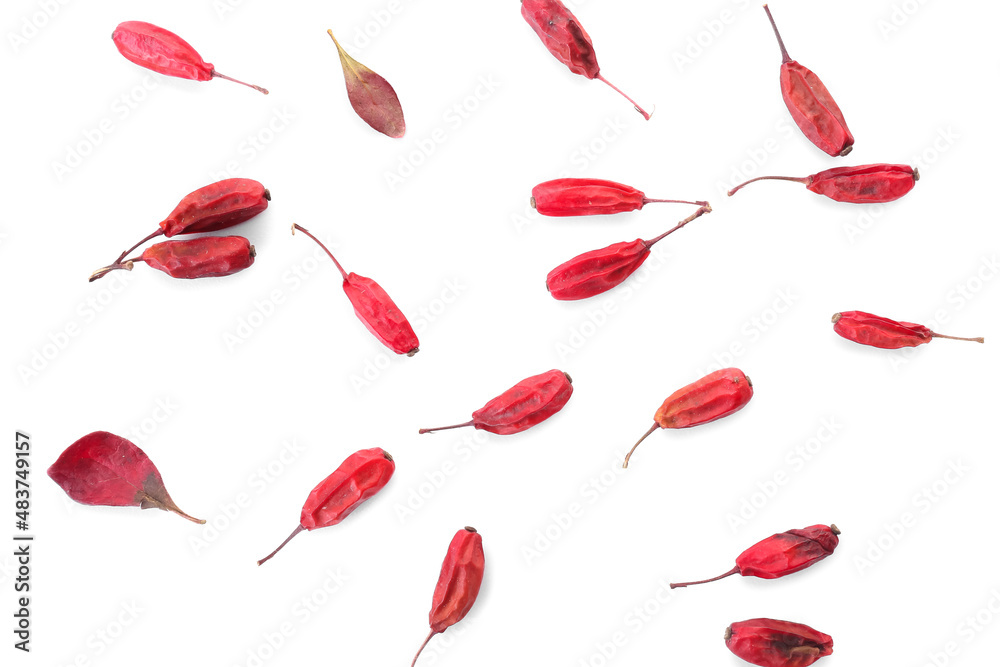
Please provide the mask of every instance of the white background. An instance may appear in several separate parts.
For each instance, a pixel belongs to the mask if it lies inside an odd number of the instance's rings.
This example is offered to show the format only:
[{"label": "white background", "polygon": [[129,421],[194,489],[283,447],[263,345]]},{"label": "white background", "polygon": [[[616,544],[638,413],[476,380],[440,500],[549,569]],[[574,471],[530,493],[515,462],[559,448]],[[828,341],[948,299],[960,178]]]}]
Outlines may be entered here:
[{"label": "white background", "polygon": [[[992,658],[998,623],[987,609],[974,629],[966,619],[1000,600],[996,528],[997,283],[995,2],[775,2],[771,7],[792,56],[818,73],[836,97],[858,142],[848,159],[827,158],[793,127],[778,91],[779,52],[758,3],[624,0],[574,4],[608,78],[656,113],[648,124],[608,87],[572,74],[547,53],[511,1],[209,2],[16,2],[3,5],[4,215],[0,217],[0,277],[4,286],[3,433],[33,435],[33,653],[12,650],[13,559],[3,547],[3,652],[21,664],[406,665],[426,633],[431,594],[450,538],[467,523],[484,535],[488,577],[472,614],[429,645],[421,665],[742,665],[722,644],[728,623],[761,616],[804,622],[835,637],[836,650],[823,664],[927,664],[930,658],[971,667]],[[233,168],[271,188],[271,208],[239,229],[259,250],[255,266],[231,278],[181,282],[146,268],[88,285],[88,274],[156,227],[181,197]],[[663,204],[610,218],[543,219],[525,210],[533,184],[566,175],[614,179],[659,198],[709,198],[716,210],[670,238],[627,285],[589,302],[555,303],[542,286],[547,271],[582,251],[661,233],[691,209]],[[95,429],[130,437],[153,459],[178,505],[211,523],[202,528],[165,512],[76,506],[43,473],[65,447]],[[300,535],[267,566],[255,564],[293,529],[308,491],[352,452],[376,445],[394,454],[398,471],[388,487],[340,526]],[[417,428],[457,422],[520,379],[554,367],[571,373],[576,391],[564,411],[538,428],[511,438],[458,431],[418,437]],[[844,532],[837,554],[807,572],[772,582],[738,578],[666,595],[662,582],[719,575],[749,545],[776,531],[834,521]],[[720,364],[741,367],[754,380],[755,397],[740,414],[695,430],[654,433],[620,475],[617,459],[648,426],[662,398]],[[913,163],[923,176],[911,195],[886,207],[838,204],[790,183],[757,183],[730,200],[721,194],[734,180],[763,174],[806,175],[829,167],[872,162]],[[332,243],[346,268],[379,280],[419,330],[422,351],[412,359],[390,355],[354,318],[333,266],[288,227],[295,221]],[[146,20],[180,33],[223,73],[271,88],[269,97],[225,81],[194,82],[154,75],[120,57],[109,34],[123,20]],[[395,141],[371,131],[350,109],[329,27],[356,58],[391,80],[406,111],[407,137]],[[889,352],[855,345],[833,335],[829,316],[853,308],[929,325],[945,334],[988,337],[987,345],[938,340],[915,351]],[[13,534],[12,494],[4,493],[0,536]],[[415,163],[400,185],[391,190],[385,176]]]}]

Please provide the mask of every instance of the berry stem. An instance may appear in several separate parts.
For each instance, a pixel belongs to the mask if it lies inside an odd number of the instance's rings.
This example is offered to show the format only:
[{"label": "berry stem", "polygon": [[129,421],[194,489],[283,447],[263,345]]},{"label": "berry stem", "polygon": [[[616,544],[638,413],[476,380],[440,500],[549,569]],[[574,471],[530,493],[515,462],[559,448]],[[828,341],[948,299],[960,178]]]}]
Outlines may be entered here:
[{"label": "berry stem", "polygon": [[767,15],[772,27],[780,48],[783,60],[782,61],[783,64],[791,61],[782,39],[779,31],[772,16],[767,4],[766,3],[763,7]]},{"label": "berry stem", "polygon": [[121,253],[119,257],[115,261],[115,263],[119,263],[123,262],[126,256],[141,245],[154,238],[163,234],[163,229],[158,229],[137,243],[127,250]]},{"label": "berry stem", "polygon": [[88,282],[92,282],[115,270],[132,270],[134,261],[145,261],[140,258],[135,258],[135,259],[122,262],[116,262],[93,272],[89,278]]},{"label": "berry stem", "polygon": [[266,95],[269,94],[268,90],[260,86],[244,82],[222,74],[214,70],[211,72],[212,76],[230,81],[252,88]]},{"label": "berry stem", "polygon": [[790,181],[805,184],[809,184],[811,178],[807,177],[797,177],[775,176],[762,176],[756,178],[750,179],[728,191],[728,196],[732,196],[741,189],[747,185],[757,181],[766,180],[779,180]]},{"label": "berry stem", "polygon": [[648,121],[651,117],[651,113],[648,113],[641,108],[634,100],[613,84],[606,79],[599,73],[596,78],[600,80],[627,99],[642,116]]},{"label": "berry stem", "polygon": [[442,427],[431,428],[425,429],[421,429],[417,432],[420,434],[430,433],[443,430],[447,430],[461,428],[475,425],[473,420],[467,421],[469,422],[459,424]]},{"label": "berry stem", "polygon": [[660,199],[643,198],[643,205],[651,203],[669,203],[686,204],[704,207],[709,205],[709,203],[705,201],[688,201],[682,200]]},{"label": "berry stem", "polygon": [[411,664],[411,667],[415,667],[417,659],[434,635],[438,633],[434,632],[432,629],[430,633],[420,647]]},{"label": "berry stem", "polygon": [[275,555],[293,538],[305,528],[300,524],[278,547],[267,556],[262,559],[257,561],[258,566],[259,566],[271,559]]},{"label": "berry stem", "polygon": [[932,332],[932,337],[963,341],[976,342],[980,343],[984,343],[984,337],[958,337],[934,333]]},{"label": "berry stem", "polygon": [[655,244],[667,236],[678,230],[699,217],[704,214],[712,211],[711,206],[705,203],[705,205],[700,207],[695,213],[681,221],[674,227],[653,239],[643,242],[647,249],[651,248]]},{"label": "berry stem", "polygon": [[625,457],[622,468],[628,468],[630,458],[639,445],[660,426],[658,423],[654,422],[653,426],[639,439]]},{"label": "berry stem", "polygon": [[730,576],[740,573],[739,567],[737,566],[731,570],[723,574],[716,577],[704,580],[698,581],[674,584],[674,583],[669,584],[671,589],[679,588],[707,583],[717,581]]},{"label": "berry stem", "polygon": [[297,224],[292,224],[292,234],[294,234],[296,230],[300,231],[316,242],[326,253],[329,256],[341,273],[345,281],[348,280],[348,274],[327,247],[315,236],[310,232]]}]

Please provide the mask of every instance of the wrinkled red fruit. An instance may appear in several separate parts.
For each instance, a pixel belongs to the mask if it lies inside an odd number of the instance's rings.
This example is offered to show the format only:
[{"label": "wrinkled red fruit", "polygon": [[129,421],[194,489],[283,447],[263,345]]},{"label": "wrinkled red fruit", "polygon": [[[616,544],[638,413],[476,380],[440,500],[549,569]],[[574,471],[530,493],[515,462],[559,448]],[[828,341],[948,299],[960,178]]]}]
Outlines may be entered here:
[{"label": "wrinkled red fruit", "polygon": [[471,426],[477,429],[503,435],[518,433],[538,424],[552,416],[563,408],[573,393],[572,378],[561,370],[551,370],[545,373],[527,378],[518,383],[474,412],[470,421],[455,425],[418,430],[420,434]]},{"label": "wrinkled red fruit", "polygon": [[765,579],[774,579],[800,571],[831,555],[839,543],[840,530],[834,525],[814,525],[803,529],[794,529],[773,535],[753,545],[738,556],[736,560],[736,567],[724,574],[707,580],[674,584],[669,584],[671,589],[712,582],[737,574]]},{"label": "wrinkled red fruit", "polygon": [[820,658],[831,654],[833,649],[833,641],[831,637],[802,624],[770,619],[760,618],[730,624],[725,633],[725,644],[734,654],[744,660],[760,667],[807,667]]},{"label": "wrinkled red fruit", "polygon": [[833,315],[834,331],[844,338],[860,344],[885,349],[897,349],[929,343],[933,338],[939,338],[984,343],[984,337],[964,338],[939,334],[932,331],[927,326],[906,322],[896,321],[861,311],[845,311]]},{"label": "wrinkled red fruit", "polygon": [[654,415],[654,424],[635,444],[626,456],[622,468],[627,468],[632,455],[640,444],[658,428],[671,429],[688,428],[708,423],[730,415],[740,410],[749,402],[753,395],[752,381],[740,370],[735,368],[727,368],[712,373],[680,389],[668,396]]},{"label": "wrinkled red fruit", "polygon": [[149,23],[138,21],[127,21],[118,25],[112,35],[116,47],[125,58],[136,64],[161,74],[187,79],[202,81],[219,78],[235,82],[268,95],[267,89],[240,81],[217,72],[212,64],[206,62],[191,45],[174,33]]},{"label": "wrinkled red fruit", "polygon": [[468,613],[476,601],[484,577],[485,561],[481,535],[473,528],[467,526],[456,533],[449,546],[433,596],[431,609],[429,614],[430,632],[414,658],[411,667],[415,664],[421,653],[432,638],[462,620]]},{"label": "wrinkled red fruit", "polygon": [[872,203],[886,203],[901,198],[912,190],[919,178],[919,171],[907,165],[873,164],[854,167],[840,167],[827,170],[805,177],[764,176],[751,179],[731,189],[727,194],[731,196],[750,183],[763,180],[783,180],[805,184],[810,191],[823,195],[840,202],[863,204]]},{"label": "wrinkled red fruit", "polygon": [[372,279],[352,273],[348,274],[333,255],[322,242],[311,233],[297,224],[292,224],[292,234],[297,230],[302,232],[317,243],[328,255],[342,274],[344,291],[352,305],[356,315],[370,332],[384,345],[397,354],[404,354],[411,357],[419,351],[419,341],[412,327],[403,313],[380,285]]},{"label": "wrinkled red fruit", "polygon": [[382,449],[377,447],[358,451],[351,455],[332,473],[317,485],[310,493],[301,510],[299,526],[270,554],[256,563],[260,565],[269,560],[302,530],[313,530],[339,524],[365,501],[373,496],[389,482],[395,470],[393,458]]},{"label": "wrinkled red fruit", "polygon": [[854,138],[847,126],[842,112],[824,84],[812,71],[790,58],[767,4],[764,7],[778,42],[782,56],[782,64],[780,70],[780,85],[783,99],[795,123],[809,140],[830,156],[846,156],[853,148]]}]

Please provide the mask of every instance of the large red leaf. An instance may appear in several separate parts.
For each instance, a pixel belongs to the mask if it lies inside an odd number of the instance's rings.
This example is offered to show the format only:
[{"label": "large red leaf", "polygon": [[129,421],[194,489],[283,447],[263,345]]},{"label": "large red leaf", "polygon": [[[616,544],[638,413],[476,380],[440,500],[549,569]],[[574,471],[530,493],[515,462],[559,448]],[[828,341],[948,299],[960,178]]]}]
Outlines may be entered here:
[{"label": "large red leaf", "polygon": [[196,523],[206,523],[181,511],[165,489],[160,473],[144,452],[128,440],[107,432],[99,431],[82,437],[67,448],[48,470],[48,475],[76,502],[89,505],[136,506],[145,509],[153,507],[173,512]]}]

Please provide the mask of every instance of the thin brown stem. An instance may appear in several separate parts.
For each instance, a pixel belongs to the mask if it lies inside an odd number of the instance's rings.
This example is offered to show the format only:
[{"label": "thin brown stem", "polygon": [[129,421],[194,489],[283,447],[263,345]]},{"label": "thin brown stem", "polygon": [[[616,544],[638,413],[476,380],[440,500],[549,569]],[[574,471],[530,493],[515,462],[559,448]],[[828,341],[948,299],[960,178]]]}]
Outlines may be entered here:
[{"label": "thin brown stem", "polygon": [[305,528],[300,524],[278,547],[267,556],[262,559],[257,561],[258,566],[259,566],[266,562],[274,556],[293,538]]},{"label": "thin brown stem", "polygon": [[973,342],[984,343],[984,337],[958,337],[934,333],[932,332],[932,337],[939,338],[955,340]]},{"label": "thin brown stem", "polygon": [[188,520],[201,525],[206,524],[206,520],[196,518],[187,514],[175,506],[171,507],[168,507],[168,510]]},{"label": "thin brown stem", "polygon": [[628,468],[629,462],[632,455],[640,444],[659,427],[658,423],[654,422],[653,426],[639,439],[625,457],[622,468]]},{"label": "thin brown stem", "polygon": [[648,121],[651,117],[651,113],[646,112],[630,97],[621,90],[611,83],[600,74],[596,78],[600,80],[627,99],[642,116]]},{"label": "thin brown stem", "polygon": [[292,233],[293,236],[296,230],[300,231],[316,242],[326,253],[332,260],[343,276],[344,280],[348,280],[348,274],[327,247],[315,236],[310,232],[297,224],[292,224]]},{"label": "thin brown stem", "polygon": [[214,70],[212,72],[212,76],[234,82],[254,89],[266,95],[270,93],[268,90],[260,86],[244,82],[222,74]]},{"label": "thin brown stem", "polygon": [[713,582],[740,573],[739,567],[737,566],[731,570],[723,574],[716,577],[704,580],[698,581],[674,584],[674,583],[669,584],[671,589],[680,588],[694,585],[698,585]]},{"label": "thin brown stem", "polygon": [[421,429],[417,432],[420,434],[430,433],[443,430],[447,430],[461,428],[475,425],[474,424],[474,420],[467,421],[469,422],[459,424],[442,427],[431,428],[427,429]]},{"label": "thin brown stem", "polygon": [[121,253],[119,257],[115,261],[115,263],[122,263],[126,256],[141,245],[154,238],[163,234],[163,229],[158,229],[137,243],[127,250]]},{"label": "thin brown stem", "polygon": [[164,498],[157,498],[146,494],[140,505],[143,509],[150,507],[156,507],[163,510],[171,512],[188,520],[198,524],[206,524],[205,520],[196,518],[186,513],[179,508],[168,495]]},{"label": "thin brown stem", "polygon": [[115,263],[94,271],[89,278],[88,282],[92,282],[115,270],[126,270],[131,271],[133,267],[133,260],[129,260],[124,262],[115,262]]},{"label": "thin brown stem", "polygon": [[653,239],[643,242],[647,249],[651,248],[655,244],[667,236],[680,229],[702,215],[712,211],[711,207],[706,201],[705,205],[701,206],[695,213],[681,221],[674,227]]},{"label": "thin brown stem", "polygon": [[766,3],[763,7],[767,15],[772,27],[782,53],[783,63],[786,63],[791,61],[780,34],[773,18],[767,4]]},{"label": "thin brown stem", "polygon": [[669,203],[686,204],[704,207],[710,204],[706,201],[688,201],[682,200],[660,199],[643,198],[643,205],[651,203]]},{"label": "thin brown stem", "polygon": [[732,196],[745,186],[757,181],[766,180],[779,180],[790,181],[804,184],[808,184],[810,181],[810,177],[797,177],[775,176],[763,176],[748,180],[728,191],[728,196]]},{"label": "thin brown stem", "polygon": [[432,629],[430,633],[420,647],[411,664],[411,667],[415,667],[417,659],[434,635],[438,633],[434,632]]}]

